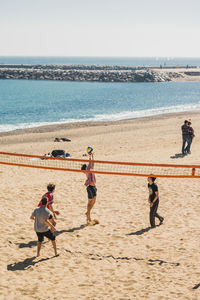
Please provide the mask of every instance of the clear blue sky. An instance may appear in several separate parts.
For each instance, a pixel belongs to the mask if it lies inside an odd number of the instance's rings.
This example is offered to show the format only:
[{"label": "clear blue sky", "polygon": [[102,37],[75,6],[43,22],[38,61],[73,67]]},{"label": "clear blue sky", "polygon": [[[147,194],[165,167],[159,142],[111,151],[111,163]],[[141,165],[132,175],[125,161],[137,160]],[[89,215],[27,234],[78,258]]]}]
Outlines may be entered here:
[{"label": "clear blue sky", "polygon": [[199,36],[200,28],[200,0],[0,0],[0,55],[67,56],[135,56],[200,57],[200,40]]}]

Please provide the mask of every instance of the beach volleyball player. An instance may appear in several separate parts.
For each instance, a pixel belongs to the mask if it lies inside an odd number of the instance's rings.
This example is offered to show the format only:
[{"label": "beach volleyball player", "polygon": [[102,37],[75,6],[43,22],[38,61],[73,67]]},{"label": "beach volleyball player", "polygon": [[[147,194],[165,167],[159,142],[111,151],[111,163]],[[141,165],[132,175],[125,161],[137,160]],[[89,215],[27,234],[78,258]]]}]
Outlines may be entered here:
[{"label": "beach volleyball player", "polygon": [[[92,222],[91,217],[91,210],[93,207],[96,201],[97,192],[96,183],[96,178],[94,173],[89,173],[90,172],[86,173],[86,175],[87,178],[84,185],[87,187],[88,199],[87,210],[86,214],[86,218],[87,224],[90,224]],[[94,166],[94,163],[92,162],[94,159],[93,147],[88,147],[87,150],[87,152],[89,156],[89,163],[88,165],[84,164],[82,165],[81,170],[86,170],[88,171],[93,170]]]}]

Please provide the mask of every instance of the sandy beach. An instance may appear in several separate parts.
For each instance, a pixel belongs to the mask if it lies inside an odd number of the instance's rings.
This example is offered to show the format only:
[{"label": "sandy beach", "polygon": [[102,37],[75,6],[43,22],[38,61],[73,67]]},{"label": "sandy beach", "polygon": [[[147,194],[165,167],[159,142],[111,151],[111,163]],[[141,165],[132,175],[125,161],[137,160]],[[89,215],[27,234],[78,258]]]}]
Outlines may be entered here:
[{"label": "sandy beach", "polygon": [[[85,174],[44,170],[0,165],[1,183],[1,222],[0,299],[5,300],[18,298],[26,300],[39,299],[65,299],[110,300],[161,299],[200,300],[200,241],[199,237],[200,227],[199,219],[200,211],[199,179],[157,179],[160,197],[159,212],[165,219],[163,225],[149,230],[149,212],[147,178],[107,175],[97,175],[97,201],[91,215],[101,223],[94,226],[85,226],[85,215],[87,200],[87,194],[84,186]],[[63,149],[74,158],[83,158],[87,146],[94,146],[95,159],[102,160],[159,163],[188,164],[200,164],[199,150],[200,146],[199,134],[200,130],[200,111],[164,115],[124,121],[104,123],[84,123],[55,125],[0,134],[0,151],[42,155],[56,149]],[[54,257],[51,243],[46,240],[42,247],[41,256],[36,258],[37,239],[30,216],[44,193],[49,182],[56,183],[54,207],[61,212],[57,219],[57,242],[59,257]],[[190,156],[178,157],[182,146],[181,126],[184,120],[191,118],[195,134]],[[54,137],[68,137],[72,142],[54,143]]]},{"label": "sandy beach", "polygon": [[[163,68],[161,71],[163,74],[172,72],[175,73],[181,76],[174,77],[170,79],[175,82],[199,82],[200,80],[200,74],[199,67],[195,68],[180,68],[176,67],[178,68]],[[156,72],[156,69],[155,70]]]}]

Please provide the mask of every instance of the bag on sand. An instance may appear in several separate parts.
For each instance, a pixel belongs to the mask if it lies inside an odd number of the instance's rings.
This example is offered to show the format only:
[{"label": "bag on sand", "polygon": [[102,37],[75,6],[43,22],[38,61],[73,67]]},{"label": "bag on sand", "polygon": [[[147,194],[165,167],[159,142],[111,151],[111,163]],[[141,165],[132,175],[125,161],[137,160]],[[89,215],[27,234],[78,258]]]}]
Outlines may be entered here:
[{"label": "bag on sand", "polygon": [[65,151],[63,150],[53,150],[51,154],[52,154],[53,157],[65,157]]}]

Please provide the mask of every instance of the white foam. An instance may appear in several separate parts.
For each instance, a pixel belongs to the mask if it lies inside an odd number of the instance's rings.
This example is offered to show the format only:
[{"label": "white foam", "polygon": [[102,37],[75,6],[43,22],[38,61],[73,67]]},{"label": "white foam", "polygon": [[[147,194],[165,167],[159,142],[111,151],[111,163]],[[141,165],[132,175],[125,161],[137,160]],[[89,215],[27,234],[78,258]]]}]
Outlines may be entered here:
[{"label": "white foam", "polygon": [[200,103],[196,103],[198,104],[192,104],[173,106],[156,108],[152,109],[133,111],[126,111],[118,113],[112,114],[98,114],[95,116],[91,118],[79,119],[63,119],[59,121],[55,122],[42,122],[11,124],[6,124],[0,125],[0,132],[6,132],[15,130],[20,129],[31,128],[49,125],[63,124],[66,123],[88,122],[116,121],[123,120],[138,118],[151,116],[176,112],[180,112],[196,110],[200,110]]},{"label": "white foam", "polygon": [[128,119],[146,117],[151,116],[176,112],[180,112],[196,110],[200,110],[200,103],[196,104],[184,105],[174,106],[164,107],[151,109],[135,111],[129,112],[131,111],[120,112],[122,113],[111,114],[97,115],[95,119],[95,121],[116,121]]}]

